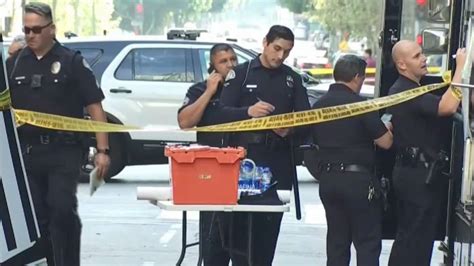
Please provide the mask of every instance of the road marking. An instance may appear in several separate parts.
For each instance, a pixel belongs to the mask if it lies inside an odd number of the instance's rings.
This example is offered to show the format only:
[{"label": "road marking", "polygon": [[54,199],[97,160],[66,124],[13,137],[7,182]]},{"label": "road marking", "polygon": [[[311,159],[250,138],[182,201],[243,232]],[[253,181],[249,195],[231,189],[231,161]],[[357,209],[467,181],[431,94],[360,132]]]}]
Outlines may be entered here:
[{"label": "road marking", "polygon": [[172,229],[170,229],[164,234],[163,235],[160,239],[160,244],[164,246],[168,246],[167,245],[174,236],[176,234],[176,230]]}]

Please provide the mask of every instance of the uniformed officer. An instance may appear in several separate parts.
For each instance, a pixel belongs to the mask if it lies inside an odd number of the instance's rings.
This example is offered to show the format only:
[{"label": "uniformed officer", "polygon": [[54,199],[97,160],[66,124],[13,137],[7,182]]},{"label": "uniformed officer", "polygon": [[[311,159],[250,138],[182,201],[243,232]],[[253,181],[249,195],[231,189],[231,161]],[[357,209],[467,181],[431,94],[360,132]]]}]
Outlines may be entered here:
[{"label": "uniformed officer", "polygon": [[[394,145],[397,155],[393,176],[393,183],[397,200],[397,206],[398,226],[395,240],[392,247],[389,262],[390,266],[408,265],[419,266],[430,265],[432,250],[439,219],[442,215],[440,201],[444,196],[446,186],[446,178],[438,171],[428,178],[429,169],[432,164],[438,164],[441,169],[443,162],[447,157],[442,153],[443,137],[442,130],[445,120],[441,117],[449,117],[455,113],[460,102],[460,97],[450,88],[440,97],[430,93],[387,109],[393,115],[392,119],[394,136]],[[402,40],[395,44],[392,51],[393,60],[400,75],[390,89],[389,94],[394,94],[415,88],[420,86],[420,80],[427,72],[426,58],[420,46],[412,41]],[[461,74],[466,58],[465,49],[458,49],[456,56],[456,70],[452,82],[460,83],[461,79]]]},{"label": "uniformed officer", "polygon": [[[279,114],[310,109],[306,89],[302,83],[302,78],[289,67],[283,64],[294,45],[294,36],[291,30],[284,26],[276,25],[271,27],[263,41],[263,53],[249,62],[239,65],[235,69],[235,78],[229,79],[224,85],[224,89],[221,95],[221,103],[226,106],[239,107],[244,107],[259,103],[263,104],[262,111],[266,114]],[[296,166],[291,164],[290,136],[299,131],[289,128],[280,128],[282,129],[267,130],[232,134],[229,141],[231,145],[242,146],[247,149],[247,157],[253,160],[257,165],[270,167],[273,174],[272,182],[277,181],[277,188],[289,190],[292,185],[292,168]],[[280,228],[282,213],[255,213],[253,217],[254,225],[252,265],[271,265],[273,259]],[[240,227],[234,236],[238,241],[247,235],[241,231],[246,230],[246,219],[236,219],[234,223],[240,223]],[[233,265],[247,265],[248,258],[231,251]]]},{"label": "uniformed officer", "polygon": [[[392,144],[392,135],[389,129],[390,125],[385,126],[375,111],[367,114],[315,125],[313,129],[313,136],[319,147],[318,155],[321,161],[320,165],[321,173],[320,177],[319,194],[325,209],[328,229],[327,234],[327,266],[338,266],[349,265],[351,244],[353,243],[357,252],[357,265],[363,265],[370,266],[379,265],[379,257],[381,250],[381,202],[378,196],[380,186],[378,181],[374,176],[375,155],[374,144],[384,149],[390,148]],[[358,96],[365,78],[366,61],[354,55],[345,55],[336,62],[333,73],[335,81],[329,88],[328,92],[315,103],[313,108],[321,108],[364,101],[364,97]]]},{"label": "uniformed officer", "polygon": [[[64,47],[55,40],[56,29],[52,17],[51,7],[43,3],[30,3],[24,6],[23,28],[27,43],[26,47],[8,59],[7,64],[12,102],[14,108],[78,118],[82,118],[85,106],[93,120],[106,122],[106,116],[100,104],[104,97],[89,66],[82,56]],[[17,265],[47,256],[48,265],[75,266],[80,264],[80,246],[81,224],[77,209],[78,204],[76,194],[78,178],[83,156],[79,135],[75,133],[40,128],[27,125],[23,125],[18,131],[31,193],[42,238],[34,247],[23,254],[11,260],[11,265]],[[110,161],[108,154],[109,150],[107,133],[96,133],[98,153],[94,161],[100,177],[106,174]]]},{"label": "uniformed officer", "polygon": [[[234,120],[242,120],[263,115],[258,113],[260,109],[255,106],[239,108],[233,108],[225,107],[219,104],[219,98],[221,94],[223,84],[226,78],[233,78],[234,72],[229,72],[234,68],[237,63],[237,57],[232,47],[224,42],[213,46],[210,51],[210,66],[208,70],[210,75],[206,81],[197,83],[190,87],[187,93],[182,106],[178,111],[178,121],[181,128],[191,128],[195,126],[203,126],[222,123]],[[228,265],[230,258],[227,252],[223,249],[216,220],[216,213],[212,212],[200,212],[200,221],[201,231],[204,235],[202,245],[205,265],[216,265],[214,266]],[[221,133],[213,133],[197,132],[197,143],[217,147],[222,146],[223,137]]]}]

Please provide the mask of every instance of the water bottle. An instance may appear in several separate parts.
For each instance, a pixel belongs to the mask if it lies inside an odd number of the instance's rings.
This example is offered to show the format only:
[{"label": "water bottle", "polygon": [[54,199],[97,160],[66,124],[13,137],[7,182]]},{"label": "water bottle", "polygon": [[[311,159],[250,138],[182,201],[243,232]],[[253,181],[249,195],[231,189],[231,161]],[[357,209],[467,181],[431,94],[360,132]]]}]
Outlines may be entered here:
[{"label": "water bottle", "polygon": [[262,192],[266,191],[269,188],[272,181],[272,174],[269,167],[264,167],[261,179],[261,188]]},{"label": "water bottle", "polygon": [[241,164],[240,168],[239,185],[239,189],[245,190],[252,189],[253,185],[253,181],[256,168],[255,164],[252,160],[248,159],[244,159]]},{"label": "water bottle", "polygon": [[258,166],[257,167],[255,172],[254,181],[254,189],[261,191],[262,189],[262,182],[261,182],[263,174],[264,167]]}]

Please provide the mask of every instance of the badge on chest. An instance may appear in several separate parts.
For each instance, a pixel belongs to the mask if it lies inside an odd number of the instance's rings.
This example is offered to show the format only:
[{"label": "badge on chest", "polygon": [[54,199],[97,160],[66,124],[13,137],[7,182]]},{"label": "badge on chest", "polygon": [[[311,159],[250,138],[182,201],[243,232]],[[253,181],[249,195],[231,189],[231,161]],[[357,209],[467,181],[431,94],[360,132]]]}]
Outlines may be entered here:
[{"label": "badge on chest", "polygon": [[51,68],[51,73],[54,74],[58,74],[60,72],[61,68],[61,63],[58,61],[56,61],[52,63]]}]

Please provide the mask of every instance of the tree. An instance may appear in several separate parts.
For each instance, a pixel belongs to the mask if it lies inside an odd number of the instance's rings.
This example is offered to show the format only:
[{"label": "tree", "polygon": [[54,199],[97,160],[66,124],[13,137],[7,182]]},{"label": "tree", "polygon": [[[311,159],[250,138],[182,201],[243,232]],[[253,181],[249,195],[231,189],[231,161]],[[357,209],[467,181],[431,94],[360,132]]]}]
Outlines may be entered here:
[{"label": "tree", "polygon": [[[91,0],[41,0],[39,1],[50,5],[52,9],[53,15],[57,29],[57,34],[59,38],[66,32],[73,32],[80,36],[84,36],[95,35],[96,32],[101,32],[104,30],[110,30],[118,27],[118,23],[110,21],[113,10],[113,0],[103,0],[99,1]],[[100,18],[95,17],[95,13],[97,13],[100,11]]]},{"label": "tree", "polygon": [[376,47],[379,32],[382,26],[383,6],[383,2],[379,0],[313,0],[313,8],[306,13],[310,18],[323,24],[328,31],[333,35],[349,32],[352,37],[361,38],[367,37],[368,47]]},{"label": "tree", "polygon": [[[187,22],[197,22],[202,14],[210,11],[217,12],[223,9],[228,0],[175,0],[171,1],[167,0],[114,0],[114,18],[121,21],[120,26],[122,29],[133,28],[140,24],[141,34],[161,34],[167,25],[172,24],[177,27],[182,27]],[[139,3],[142,3],[144,12],[143,17],[137,20],[134,7]]]},{"label": "tree", "polygon": [[296,14],[301,14],[307,11],[311,8],[312,0],[279,0],[279,2],[280,6],[281,6]]}]

